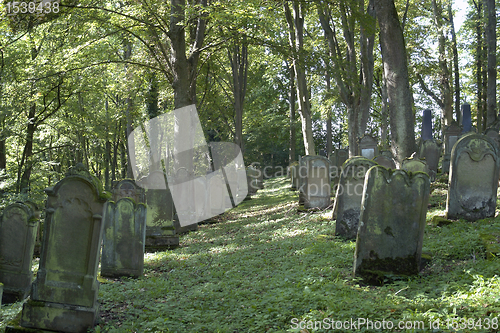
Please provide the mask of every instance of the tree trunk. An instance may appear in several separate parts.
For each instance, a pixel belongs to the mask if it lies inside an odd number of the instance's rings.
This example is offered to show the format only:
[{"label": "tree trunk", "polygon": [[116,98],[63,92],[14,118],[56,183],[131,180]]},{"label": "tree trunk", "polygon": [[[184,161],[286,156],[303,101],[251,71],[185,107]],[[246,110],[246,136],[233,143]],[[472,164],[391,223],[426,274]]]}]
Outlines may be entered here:
[{"label": "tree trunk", "polygon": [[450,86],[451,76],[448,68],[446,56],[446,44],[445,46],[446,39],[443,30],[444,28],[442,23],[443,19],[442,14],[442,8],[441,3],[437,3],[437,0],[432,0],[434,20],[437,31],[438,39],[438,52],[440,72],[439,74],[440,80],[440,88],[443,105],[442,110],[443,128],[450,125],[453,120],[453,100]]},{"label": "tree trunk", "polygon": [[382,77],[381,90],[382,103],[381,104],[381,142],[384,149],[388,149],[388,142],[387,138],[388,130],[388,121],[389,115],[387,102],[388,102],[387,88],[387,84],[385,75],[385,71],[382,70],[381,77]]},{"label": "tree trunk", "polygon": [[483,68],[482,59],[482,26],[481,22],[482,14],[482,3],[479,1],[475,1],[476,11],[477,16],[476,19],[476,57],[475,61],[476,65],[476,84],[477,114],[476,118],[477,128],[478,133],[482,133],[483,115],[483,100],[482,73]]},{"label": "tree trunk", "polygon": [[487,91],[486,95],[487,105],[486,111],[487,117],[486,127],[489,127],[496,120],[497,116],[496,93],[496,77],[497,73],[496,66],[496,15],[495,0],[484,0],[484,4],[485,16],[487,19],[485,31],[485,36],[487,48]]},{"label": "tree trunk", "polygon": [[302,6],[297,0],[293,0],[293,9],[294,15],[293,20],[287,3],[285,1],[285,13],[289,27],[290,37],[290,44],[294,52],[294,67],[297,84],[297,92],[299,112],[301,118],[302,132],[305,150],[306,155],[316,155],[315,150],[312,129],[312,123],[309,96],[308,95],[307,81],[305,73],[305,69],[303,43],[303,33],[304,19]]},{"label": "tree trunk", "polygon": [[392,144],[392,148],[399,164],[407,157],[410,157],[415,150],[414,115],[412,108],[412,98],[409,84],[406,49],[403,34],[396,9],[393,0],[377,0],[375,6],[380,28],[380,38],[382,58],[387,84],[388,101],[390,118]]},{"label": "tree trunk", "polygon": [[[332,110],[329,108],[327,111],[326,132],[326,150],[327,158],[332,152]],[[331,93],[331,83],[328,63],[327,63],[325,76],[326,80],[326,89],[327,95],[328,97]]]},{"label": "tree trunk", "polygon": [[33,141],[35,132],[37,127],[35,121],[35,116],[36,106],[34,103],[30,108],[28,117],[29,121],[27,127],[26,137],[26,141],[18,171],[18,178],[17,182],[18,186],[18,193],[27,193],[29,190],[29,182],[32,170]]},{"label": "tree trunk", "polygon": [[460,96],[461,90],[460,83],[459,62],[457,46],[457,40],[456,35],[453,18],[452,7],[451,1],[448,6],[449,19],[451,28],[452,42],[453,62],[454,68],[455,102],[455,113],[457,122],[461,124],[461,105]]},{"label": "tree trunk", "polygon": [[295,81],[295,74],[293,66],[289,66],[290,85],[289,90],[289,105],[290,103],[289,122],[290,126],[289,131],[290,135],[289,158],[289,164],[293,163],[297,159],[295,158],[296,144],[295,117],[296,98]]},{"label": "tree trunk", "polygon": [[248,63],[248,48],[246,40],[244,36],[240,46],[236,41],[231,54],[231,50],[228,50],[228,56],[232,71],[232,80],[233,84],[232,87],[234,100],[233,104],[235,112],[234,120],[235,124],[235,129],[234,142],[241,148],[242,152],[244,148],[243,136],[242,132],[243,126],[243,106],[247,85]]}]

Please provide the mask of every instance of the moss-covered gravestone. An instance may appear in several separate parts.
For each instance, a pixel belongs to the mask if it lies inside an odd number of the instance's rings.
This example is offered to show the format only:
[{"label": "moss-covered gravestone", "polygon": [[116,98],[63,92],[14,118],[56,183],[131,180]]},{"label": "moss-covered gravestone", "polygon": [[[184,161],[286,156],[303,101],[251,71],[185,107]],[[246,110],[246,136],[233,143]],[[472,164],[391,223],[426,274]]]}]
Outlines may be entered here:
[{"label": "moss-covered gravestone", "polygon": [[38,226],[38,221],[31,207],[20,202],[16,202],[7,206],[3,211],[0,224],[0,282],[4,284],[2,303],[12,303],[23,299],[27,297],[30,291],[33,277],[32,270],[32,261]]},{"label": "moss-covered gravestone", "polygon": [[354,260],[354,276],[362,277],[367,283],[380,284],[394,276],[405,276],[417,274],[419,271],[427,209],[430,193],[430,181],[428,175],[420,172],[408,173],[403,170],[389,170],[380,166],[374,166],[368,170],[365,181]]},{"label": "moss-covered gravestone", "polygon": [[325,157],[321,156],[304,156],[302,159],[302,166],[306,171],[306,175],[303,180],[302,186],[299,190],[299,202],[303,203],[305,209],[316,208],[325,208],[330,205],[330,192],[331,192],[329,160]]},{"label": "moss-covered gravestone", "polygon": [[125,276],[138,277],[143,276],[144,256],[146,229],[146,206],[141,203],[137,204],[130,198],[126,197],[118,200],[118,202],[108,201],[104,207],[104,227],[102,251],[101,264],[101,275],[108,277],[116,277]]},{"label": "moss-covered gravestone", "polygon": [[361,156],[357,156],[349,159],[344,164],[337,189],[333,210],[334,220],[336,216],[336,234],[349,239],[355,239],[357,233],[364,183],[365,176],[369,168],[377,164],[373,161]]},{"label": "moss-covered gravestone", "polygon": [[[166,179],[163,171],[152,171],[147,177],[147,179],[141,179],[138,184],[145,183],[150,185],[145,191],[145,200],[147,208],[146,227],[146,248],[157,249],[165,249],[179,245],[179,237],[175,230],[174,225],[175,208],[169,187],[165,189]],[[157,188],[154,188],[153,184],[158,184]]]},{"label": "moss-covered gravestone", "polygon": [[429,174],[429,170],[428,166],[426,162],[417,158],[415,153],[409,158],[405,158],[402,163],[401,169],[411,172],[423,172],[427,174]]},{"label": "moss-covered gravestone", "polygon": [[441,147],[432,139],[428,140],[425,140],[421,142],[419,150],[419,155],[417,156],[421,159],[424,159],[427,165],[429,174],[431,181],[434,181],[436,177],[439,160],[441,153]]},{"label": "moss-covered gravestone", "polygon": [[383,155],[379,155],[373,159],[373,161],[380,165],[385,167],[389,169],[396,169],[396,165],[395,161],[392,157],[388,157]]},{"label": "moss-covered gravestone", "polygon": [[115,203],[122,198],[130,198],[136,203],[145,203],[145,193],[144,189],[136,184],[134,180],[130,179],[123,179],[116,183],[113,189],[112,194],[112,199]]},{"label": "moss-covered gravestone", "polygon": [[260,170],[251,165],[247,167],[246,172],[247,177],[248,195],[255,195],[260,188],[259,183],[259,178]]},{"label": "moss-covered gravestone", "polygon": [[21,327],[68,332],[85,332],[94,326],[98,318],[98,287],[97,274],[103,227],[102,220],[103,204],[107,200],[98,179],[90,175],[82,164],[78,164],[67,172],[66,177],[60,181],[53,187],[45,190],[48,196],[46,207],[46,213],[39,270],[30,295],[30,299],[24,304],[20,322]]},{"label": "moss-covered gravestone", "polygon": [[447,219],[457,219],[461,218],[471,221],[495,216],[495,211],[499,173],[500,160],[498,154],[498,148],[491,138],[484,135],[476,134],[468,134],[461,138],[454,147],[451,156],[451,163],[449,179],[449,186],[446,209],[447,208]]}]

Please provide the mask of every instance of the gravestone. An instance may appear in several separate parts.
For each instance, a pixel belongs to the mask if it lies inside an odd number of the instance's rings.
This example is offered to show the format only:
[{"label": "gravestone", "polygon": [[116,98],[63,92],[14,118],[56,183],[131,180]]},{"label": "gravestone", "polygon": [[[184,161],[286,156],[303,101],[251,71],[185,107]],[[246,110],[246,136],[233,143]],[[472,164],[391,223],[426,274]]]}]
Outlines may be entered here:
[{"label": "gravestone", "polygon": [[138,186],[134,180],[130,179],[123,179],[116,183],[113,189],[112,194],[112,201],[117,202],[122,198],[129,198],[133,199],[135,203],[145,203],[145,193],[144,188]]},{"label": "gravestone", "polygon": [[472,131],[471,109],[470,105],[467,102],[461,106],[462,118],[461,116],[462,126],[462,134]]},{"label": "gravestone", "polygon": [[208,205],[210,209],[211,216],[215,216],[223,213],[226,211],[226,207],[225,203],[227,199],[228,193],[227,193],[225,180],[220,170],[207,175],[208,193],[209,193],[208,200]]},{"label": "gravestone", "polygon": [[123,276],[138,277],[143,275],[144,258],[146,227],[146,205],[141,203],[137,204],[129,197],[119,199],[116,203],[112,201],[107,201],[104,207],[104,216],[103,214],[104,226],[101,263],[101,275],[107,277],[119,277]]},{"label": "gravestone", "polygon": [[359,141],[359,151],[358,155],[362,156],[369,159],[373,159],[375,157],[379,155],[378,152],[377,142],[372,136],[365,134]]},{"label": "gravestone", "polygon": [[169,188],[164,189],[160,187],[167,183],[165,179],[165,174],[161,171],[152,171],[147,177],[147,181],[144,177],[138,183],[159,184],[159,188],[149,188],[145,189],[145,202],[147,207],[146,226],[146,248],[155,249],[167,249],[173,246],[179,245],[179,237],[175,230],[174,224],[175,208]]},{"label": "gravestone", "polygon": [[356,238],[358,227],[359,216],[361,209],[361,204],[365,175],[369,168],[377,164],[376,162],[360,156],[356,156],[349,159],[345,162],[336,191],[335,201],[333,208],[333,218],[336,219],[336,234],[348,239],[352,239]]},{"label": "gravestone", "polygon": [[256,194],[260,187],[259,186],[259,176],[260,170],[251,165],[246,168],[247,179],[248,195],[252,195]]},{"label": "gravestone", "polygon": [[423,141],[428,140],[432,140],[432,119],[431,110],[427,109],[423,111],[422,125],[421,136],[421,140]]},{"label": "gravestone", "polygon": [[210,217],[208,203],[208,188],[207,181],[206,177],[197,177],[194,181],[194,191],[195,199],[197,204],[195,207],[196,220],[201,221],[208,219]]},{"label": "gravestone", "polygon": [[452,122],[452,124],[446,127],[444,131],[444,153],[442,165],[442,173],[448,173],[450,164],[451,152],[453,145],[457,142],[460,137],[461,133],[461,129],[456,122]]},{"label": "gravestone", "polygon": [[[176,194],[179,198],[177,206],[173,203],[175,212],[173,222],[176,235],[198,230],[198,224],[194,223],[183,226],[180,225],[178,214],[180,214],[190,221],[194,221],[194,217],[196,209],[195,204],[192,200],[194,192],[194,182],[190,181],[191,177],[187,168],[183,167],[176,170],[174,180],[172,181],[172,185],[181,184],[181,182],[183,186],[179,188]],[[227,205],[231,205],[230,201]]]},{"label": "gravestone", "polygon": [[293,162],[290,166],[290,170],[291,186],[291,190],[296,190],[299,188],[298,181],[298,169],[299,163],[297,162]]},{"label": "gravestone", "polygon": [[495,216],[500,160],[498,154],[498,149],[493,141],[488,136],[477,134],[468,134],[461,138],[454,147],[451,156],[451,163],[449,179],[449,185],[447,201],[447,219],[457,219],[461,218],[471,221]]},{"label": "gravestone", "polygon": [[20,322],[20,326],[34,329],[81,333],[93,327],[98,319],[98,286],[97,275],[103,227],[102,219],[103,205],[106,200],[106,196],[98,179],[90,174],[80,162],[68,171],[65,177],[53,187],[45,190],[48,195],[40,264],[36,279],[32,286],[30,297],[23,307]]},{"label": "gravestone", "polygon": [[417,172],[422,172],[427,174],[428,175],[429,174],[429,170],[428,166],[425,161],[419,159],[416,155],[416,153],[415,153],[409,158],[405,158],[402,162],[401,170],[402,169],[412,173]]},{"label": "gravestone", "polygon": [[256,162],[252,163],[251,165],[258,171],[257,176],[257,185],[258,189],[263,189],[264,187],[263,180],[264,174],[260,167],[260,163]]},{"label": "gravestone", "polygon": [[301,187],[299,189],[299,203],[303,203],[305,209],[316,208],[326,208],[330,203],[330,187],[329,162],[327,158],[322,156],[304,156],[301,160],[306,171],[305,177]]},{"label": "gravestone", "polygon": [[28,296],[31,286],[33,277],[32,268],[32,262],[39,221],[31,207],[20,202],[17,202],[6,206],[2,213],[0,228],[0,281],[3,285],[3,290],[2,303],[11,303],[22,300]]},{"label": "gravestone", "polygon": [[339,169],[340,170],[345,162],[349,157],[349,154],[348,149],[338,149],[337,152],[337,166]]},{"label": "gravestone", "polygon": [[427,209],[430,193],[430,181],[427,175],[419,172],[410,174],[403,170],[389,170],[379,166],[375,166],[369,169],[366,179],[361,208],[354,260],[354,275],[362,278],[367,282],[374,284],[382,284],[386,278],[393,276],[405,276],[418,274],[419,271]]},{"label": "gravestone", "polygon": [[373,159],[373,161],[380,165],[390,169],[396,169],[396,164],[393,158],[391,158],[381,155],[379,155]]},{"label": "gravestone", "polygon": [[495,128],[487,128],[484,134],[493,140],[497,147],[498,148],[500,148],[500,138],[499,131]]},{"label": "gravestone", "polygon": [[441,152],[440,146],[433,140],[426,140],[421,143],[418,158],[426,161],[428,168],[428,173],[431,181],[434,181],[436,177],[439,160]]}]

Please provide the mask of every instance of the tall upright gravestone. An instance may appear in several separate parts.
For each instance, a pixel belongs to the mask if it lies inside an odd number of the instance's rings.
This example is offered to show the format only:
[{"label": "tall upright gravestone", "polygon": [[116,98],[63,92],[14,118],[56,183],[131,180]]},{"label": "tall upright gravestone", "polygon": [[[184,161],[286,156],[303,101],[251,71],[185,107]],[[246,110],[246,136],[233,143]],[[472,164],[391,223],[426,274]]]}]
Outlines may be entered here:
[{"label": "tall upright gravestone", "polygon": [[430,193],[430,180],[426,174],[419,172],[409,174],[403,170],[389,170],[379,166],[375,166],[369,169],[365,181],[354,260],[354,275],[362,278],[369,283],[382,284],[386,278],[395,275],[413,275],[419,272],[427,209]]},{"label": "tall upright gravestone", "polygon": [[461,106],[462,118],[461,116],[462,126],[462,134],[468,133],[468,132],[472,131],[472,127],[471,110],[470,104],[466,103]]},{"label": "tall upright gravestone", "polygon": [[370,167],[376,165],[376,162],[360,156],[349,158],[344,165],[337,188],[333,210],[333,217],[336,218],[336,234],[344,237],[348,239],[355,239],[358,229],[358,224],[361,207],[362,196],[365,176]]},{"label": "tall upright gravestone", "polygon": [[133,199],[126,197],[118,200],[116,203],[108,200],[104,206],[104,227],[102,251],[101,266],[101,275],[108,277],[118,277],[122,276],[139,277],[143,275],[144,257],[146,229],[146,207],[143,203],[136,204]]},{"label": "tall upright gravestone", "polygon": [[449,179],[449,187],[447,201],[447,218],[452,219],[462,218],[471,221],[495,216],[495,212],[500,163],[499,152],[497,147],[493,141],[488,136],[477,134],[468,134],[461,138],[455,145],[451,155],[451,163]]},{"label": "tall upright gravestone", "polygon": [[30,291],[33,277],[32,270],[32,261],[38,226],[38,220],[35,216],[31,207],[20,202],[16,202],[7,206],[3,211],[0,224],[0,283],[4,284],[2,303],[12,303],[23,299],[27,297]]},{"label": "tall upright gravestone", "polygon": [[97,274],[103,227],[101,215],[106,198],[98,179],[90,175],[83,165],[79,163],[68,171],[65,178],[60,181],[53,187],[45,190],[47,194],[46,214],[39,270],[30,295],[30,299],[24,304],[20,322],[21,327],[76,333],[83,333],[94,326],[98,318],[98,287]]},{"label": "tall upright gravestone", "polygon": [[359,155],[369,159],[373,159],[374,157],[378,156],[378,151],[377,142],[372,136],[368,135],[365,135],[360,139],[359,144]]},{"label": "tall upright gravestone", "polygon": [[454,122],[446,128],[445,127],[444,134],[444,152],[443,161],[442,165],[443,173],[448,173],[450,165],[451,153],[453,147],[460,137],[461,133],[461,129],[456,122]]},{"label": "tall upright gravestone", "polygon": [[331,187],[330,189],[329,161],[326,157],[320,156],[304,156],[301,160],[302,164],[301,167],[305,169],[305,176],[302,184],[299,190],[299,203],[303,203],[305,209],[314,208],[326,208],[330,203],[330,195]]},{"label": "tall upright gravestone", "polygon": [[[299,186],[298,183],[298,170],[299,164],[298,162],[294,162],[292,163],[291,163],[289,168],[290,168],[291,187],[290,189],[293,190],[297,190]],[[249,190],[250,192],[250,187]]]},{"label": "tall upright gravestone", "polygon": [[[177,246],[179,243],[179,237],[175,230],[174,224],[175,208],[169,188],[161,188],[166,184],[165,175],[162,171],[152,171],[147,177],[148,184],[158,184],[158,188],[147,188],[145,191],[145,202],[147,207],[146,228],[146,248],[159,249],[166,249],[172,246]],[[144,180],[140,179],[138,185]]]}]

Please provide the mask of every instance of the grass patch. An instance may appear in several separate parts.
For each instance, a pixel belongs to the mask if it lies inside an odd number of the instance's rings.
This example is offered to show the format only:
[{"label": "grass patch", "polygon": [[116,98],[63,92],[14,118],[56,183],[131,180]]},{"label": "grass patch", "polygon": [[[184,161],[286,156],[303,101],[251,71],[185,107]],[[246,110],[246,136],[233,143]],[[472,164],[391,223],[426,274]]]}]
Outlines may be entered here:
[{"label": "grass patch", "polygon": [[[444,325],[462,319],[498,319],[500,312],[500,261],[495,257],[487,261],[485,245],[480,236],[500,229],[500,221],[497,217],[474,222],[456,221],[444,226],[426,225],[423,251],[431,254],[432,259],[420,275],[380,287],[362,285],[352,274],[355,243],[335,236],[335,223],[329,220],[330,211],[297,213],[297,192],[289,191],[289,180],[281,177],[265,181],[266,187],[258,192],[253,199],[218,217],[219,223],[200,225],[199,230],[180,237],[180,248],[167,251],[146,254],[144,278],[101,279],[99,294],[101,322],[93,331],[98,332],[327,332],[316,323],[331,320],[347,321],[367,318],[373,321],[400,321],[425,322],[425,329],[418,332],[451,332]],[[428,218],[444,214],[446,195],[441,184],[434,184]],[[20,311],[19,305],[2,308],[3,322]],[[494,332],[499,330],[477,328],[457,330],[461,332]],[[442,324],[438,329],[429,330],[429,322],[440,319]],[[372,332],[377,330],[364,327],[360,331]],[[297,326],[299,321],[304,321],[304,330]],[[383,332],[407,330],[379,330]]]}]

